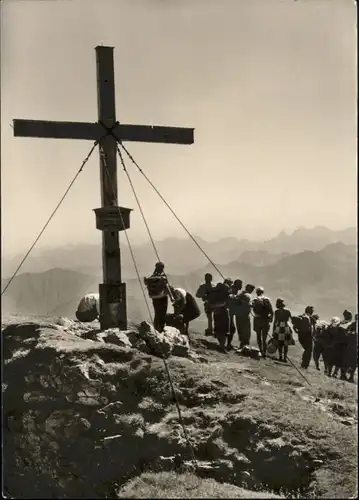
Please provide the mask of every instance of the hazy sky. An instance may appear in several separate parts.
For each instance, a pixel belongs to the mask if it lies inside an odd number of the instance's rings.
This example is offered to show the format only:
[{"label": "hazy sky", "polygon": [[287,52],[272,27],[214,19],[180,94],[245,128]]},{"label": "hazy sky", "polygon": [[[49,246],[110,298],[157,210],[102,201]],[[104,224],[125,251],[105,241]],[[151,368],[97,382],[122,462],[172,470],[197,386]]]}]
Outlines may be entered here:
[{"label": "hazy sky", "polygon": [[[126,143],[127,147],[191,231],[209,239],[232,236],[262,239],[273,236],[283,228],[292,230],[299,226],[327,225],[332,228],[343,228],[356,223],[356,9],[352,0],[88,0],[58,1],[4,0],[2,4],[1,21],[2,242],[4,253],[22,251],[31,244],[70,182],[93,143],[86,141],[14,138],[10,123],[15,118],[95,122],[97,118],[95,45],[114,46],[117,119],[125,123],[195,127],[195,144],[191,146]],[[97,151],[89,162],[41,240],[41,246],[100,241],[92,209],[100,206],[99,162]],[[169,211],[134,168],[129,168],[155,238],[186,235]],[[123,171],[119,168],[120,205],[137,208]],[[134,242],[144,240],[146,235],[139,212],[134,210],[130,235]]]}]

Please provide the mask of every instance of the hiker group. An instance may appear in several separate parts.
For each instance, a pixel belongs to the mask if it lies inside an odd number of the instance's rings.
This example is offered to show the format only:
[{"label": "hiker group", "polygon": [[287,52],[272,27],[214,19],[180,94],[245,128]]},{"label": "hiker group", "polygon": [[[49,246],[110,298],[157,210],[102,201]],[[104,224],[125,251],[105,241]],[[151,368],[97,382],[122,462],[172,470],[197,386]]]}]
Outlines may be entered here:
[{"label": "hiker group", "polygon": [[306,342],[303,357],[305,356],[305,366],[308,367],[312,356],[317,370],[320,370],[319,363],[321,356],[324,363],[324,370],[327,375],[336,377],[339,373],[341,380],[354,381],[354,376],[357,366],[358,353],[357,350],[357,322],[358,318],[356,313],[354,321],[351,311],[345,310],[341,321],[339,317],[334,317],[328,322],[324,321],[320,321],[316,314],[316,321],[314,330],[313,343]]},{"label": "hiker group", "polygon": [[[288,363],[288,347],[295,344],[293,330],[297,333],[299,342],[303,349],[301,367],[307,370],[313,358],[316,369],[320,370],[320,359],[323,358],[325,375],[336,377],[339,373],[341,380],[353,381],[357,365],[357,314],[354,321],[350,311],[344,310],[343,321],[334,316],[329,322],[321,321],[312,306],[307,306],[303,314],[295,316],[286,306],[282,298],[277,298],[274,310],[270,299],[264,295],[264,289],[247,283],[243,289],[243,281],[227,279],[214,285],[212,275],[207,273],[194,296],[182,288],[174,287],[169,284],[163,262],[158,262],[151,277],[143,279],[153,303],[154,313],[153,323],[156,330],[161,333],[166,325],[176,327],[183,335],[188,335],[189,323],[201,316],[201,310],[196,299],[201,299],[208,322],[205,335],[216,337],[221,352],[226,353],[234,349],[232,342],[237,331],[240,351],[248,353],[253,327],[260,355],[265,358],[267,353],[274,354],[278,350],[280,362]],[[93,321],[99,317],[99,294],[88,294],[81,300],[76,313],[77,319],[82,322]],[[173,306],[173,313],[168,313],[169,299]],[[255,289],[256,297],[251,297]]]},{"label": "hiker group", "polygon": [[[336,377],[340,371],[340,379],[353,382],[357,363],[357,314],[354,321],[352,313],[346,309],[343,313],[343,319],[335,317],[328,322],[320,320],[319,316],[314,312],[314,306],[307,306],[303,314],[299,315],[292,315],[291,311],[287,308],[282,298],[277,298],[274,310],[270,299],[264,295],[264,290],[261,286],[256,288],[256,298],[251,296],[256,287],[248,283],[243,290],[243,281],[226,279],[222,282],[212,285],[212,275],[207,273],[203,284],[198,288],[196,296],[202,299],[208,322],[208,326],[205,333],[216,337],[223,353],[233,349],[232,342],[236,329],[239,343],[242,349],[250,344],[251,332],[251,316],[253,316],[253,329],[256,334],[257,344],[262,357],[266,357],[267,352],[274,354],[278,348],[279,356],[279,361],[286,363],[288,359],[288,347],[295,344],[293,330],[297,333],[299,342],[303,349],[301,368],[308,369],[312,358],[315,364],[316,370],[320,370],[319,362],[322,357],[324,364],[324,371],[326,375]],[[268,343],[269,332],[272,326],[272,335]]]},{"label": "hiker group", "polygon": [[278,349],[280,361],[287,362],[288,347],[293,341],[292,333],[289,323],[292,314],[285,306],[283,299],[278,298],[276,302],[276,310],[274,311],[270,299],[264,295],[264,290],[261,286],[256,288],[256,298],[251,298],[256,286],[249,284],[245,285],[244,290],[242,280],[238,279],[234,280],[228,279],[213,285],[211,274],[207,273],[205,277],[205,282],[198,288],[196,296],[202,299],[208,322],[208,326],[205,332],[207,336],[213,335],[218,341],[221,352],[227,352],[233,349],[232,341],[237,330],[240,350],[250,345],[251,335],[251,316],[253,316],[253,329],[256,334],[257,344],[263,358],[267,356],[267,342],[270,329],[273,322],[273,341]]},{"label": "hiker group", "polygon": [[[278,350],[280,362],[288,363],[288,347],[295,344],[293,330],[297,333],[299,342],[303,349],[301,368],[308,369],[312,358],[316,368],[320,370],[319,361],[323,359],[325,373],[329,376],[337,376],[340,371],[340,379],[353,381],[357,361],[356,334],[357,317],[354,322],[350,311],[343,311],[344,319],[334,318],[328,322],[321,321],[312,306],[307,306],[303,314],[294,316],[281,298],[277,298],[274,310],[270,299],[264,295],[264,289],[250,284],[243,285],[242,279],[228,279],[213,285],[213,277],[210,273],[205,274],[204,283],[200,285],[194,297],[183,289],[170,286],[166,277],[164,263],[158,262],[151,278],[144,278],[154,309],[154,326],[160,333],[166,325],[174,326],[187,336],[189,323],[200,316],[201,312],[196,300],[201,298],[208,321],[205,335],[215,337],[219,344],[219,349],[225,354],[234,348],[232,342],[237,331],[240,351],[250,347],[252,327],[256,335],[257,345],[262,357],[266,357],[268,353],[273,354]],[[173,314],[168,314],[169,298],[173,305]],[[257,296],[251,297],[255,290]]]}]

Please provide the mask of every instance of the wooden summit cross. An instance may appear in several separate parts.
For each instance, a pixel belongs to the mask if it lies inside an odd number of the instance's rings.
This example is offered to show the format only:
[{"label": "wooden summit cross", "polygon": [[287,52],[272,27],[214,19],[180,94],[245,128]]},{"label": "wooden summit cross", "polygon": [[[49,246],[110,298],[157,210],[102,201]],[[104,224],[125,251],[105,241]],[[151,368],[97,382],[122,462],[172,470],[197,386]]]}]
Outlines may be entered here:
[{"label": "wooden summit cross", "polygon": [[99,284],[100,304],[100,321],[102,329],[113,327],[127,329],[126,284],[121,282],[121,256],[119,240],[119,231],[130,228],[129,217],[130,209],[118,206],[117,183],[117,141],[130,141],[160,143],[193,144],[194,129],[184,128],[119,124],[116,119],[113,47],[96,46],[98,110],[98,119],[97,123],[71,122],[63,122],[17,119],[13,121],[14,136],[28,137],[66,139],[99,140],[106,162],[100,161],[101,189],[101,209],[95,209],[96,215],[96,227],[102,231],[103,284]]}]

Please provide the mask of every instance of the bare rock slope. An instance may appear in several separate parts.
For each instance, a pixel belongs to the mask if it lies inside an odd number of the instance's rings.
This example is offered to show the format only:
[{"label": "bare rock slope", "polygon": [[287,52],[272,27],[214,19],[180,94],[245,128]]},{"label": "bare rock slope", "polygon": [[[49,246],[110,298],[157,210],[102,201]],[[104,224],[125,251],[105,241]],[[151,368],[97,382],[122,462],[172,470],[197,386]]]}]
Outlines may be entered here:
[{"label": "bare rock slope", "polygon": [[345,498],[355,494],[356,476],[356,416],[355,387],[332,380],[331,389],[326,388],[326,379],[313,378],[313,388],[309,390],[291,367],[278,367],[269,360],[256,361],[242,358],[234,354],[226,357],[213,352],[206,361],[204,347],[196,340],[194,354],[182,349],[168,358],[168,364],[197,463],[196,469],[182,430],[162,359],[142,342],[140,332],[134,329],[128,332],[102,332],[79,326],[68,320],[45,322],[16,320],[3,327],[2,336],[4,359],[3,387],[4,427],[4,486],[7,496],[22,498],[188,497],[249,498],[308,496]]}]

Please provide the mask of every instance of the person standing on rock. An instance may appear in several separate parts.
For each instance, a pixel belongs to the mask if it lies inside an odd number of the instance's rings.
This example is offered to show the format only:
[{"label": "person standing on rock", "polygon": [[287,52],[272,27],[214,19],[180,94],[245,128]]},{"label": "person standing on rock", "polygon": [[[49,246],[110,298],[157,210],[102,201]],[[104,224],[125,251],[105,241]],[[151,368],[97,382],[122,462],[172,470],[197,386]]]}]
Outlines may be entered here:
[{"label": "person standing on rock", "polygon": [[240,344],[240,348],[250,345],[251,329],[251,322],[250,318],[251,310],[251,295],[255,288],[252,284],[247,284],[244,291],[240,292],[235,298],[234,303],[235,316],[237,331],[238,336]]},{"label": "person standing on rock", "polygon": [[99,304],[99,293],[89,293],[84,296],[81,300],[79,304],[76,312],[76,316],[77,320],[83,323],[91,322],[99,318],[100,309]]},{"label": "person standing on rock", "polygon": [[252,309],[254,317],[253,320],[253,328],[256,333],[257,337],[257,341],[258,347],[264,359],[266,357],[267,345],[267,339],[271,324],[273,320],[273,313],[274,315],[272,304],[269,298],[264,295],[264,290],[262,287],[258,287],[256,290],[257,297],[253,299],[252,304]]},{"label": "person standing on rock", "polygon": [[292,317],[290,310],[286,308],[283,298],[277,298],[276,303],[276,309],[274,314],[273,329],[273,338],[276,342],[278,346],[279,354],[279,361],[287,363],[288,347],[291,341],[292,337],[291,329],[289,323]]},{"label": "person standing on rock", "polygon": [[210,306],[209,299],[209,295],[214,287],[212,282],[213,278],[210,273],[206,273],[204,277],[204,283],[200,285],[196,293],[196,297],[202,299],[204,306],[204,311],[207,317],[208,325],[205,331],[206,336],[213,336],[213,311]]},{"label": "person standing on rock", "polygon": [[161,262],[157,262],[153,274],[148,278],[144,278],[144,282],[147,288],[149,295],[152,300],[154,311],[154,328],[159,332],[163,331],[165,324],[168,305],[168,297],[173,298],[169,289],[167,277],[165,273],[165,265]]}]

